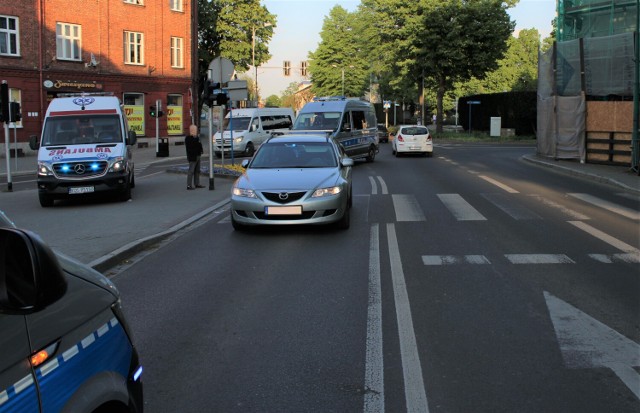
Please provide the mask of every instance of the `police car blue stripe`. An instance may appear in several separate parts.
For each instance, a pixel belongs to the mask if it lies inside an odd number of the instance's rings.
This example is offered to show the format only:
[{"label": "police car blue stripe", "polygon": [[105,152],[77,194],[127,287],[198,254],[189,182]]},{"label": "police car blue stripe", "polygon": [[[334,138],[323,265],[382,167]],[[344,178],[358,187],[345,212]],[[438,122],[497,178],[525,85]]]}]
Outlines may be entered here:
[{"label": "police car blue stripe", "polygon": [[40,371],[43,377],[55,370],[59,365],[58,359],[54,358],[49,362],[44,365],[40,368]]},{"label": "police car blue stripe", "polygon": [[[42,378],[53,372],[71,359],[96,341],[96,335],[99,339],[119,324],[115,317],[82,340],[81,343],[81,350],[78,345],[74,345],[57,357],[52,359],[37,370]],[[11,399],[16,397],[22,392],[34,385],[33,376],[29,375],[21,379],[5,390],[0,392],[0,406],[2,406],[10,401]]]}]

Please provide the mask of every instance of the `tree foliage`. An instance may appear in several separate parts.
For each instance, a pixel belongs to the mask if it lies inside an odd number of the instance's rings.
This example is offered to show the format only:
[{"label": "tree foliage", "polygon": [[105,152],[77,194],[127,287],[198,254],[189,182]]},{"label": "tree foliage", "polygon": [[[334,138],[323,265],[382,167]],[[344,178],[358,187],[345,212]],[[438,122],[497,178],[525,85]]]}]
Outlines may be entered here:
[{"label": "tree foliage", "polygon": [[[199,79],[206,78],[208,67],[211,61],[218,57],[226,58],[234,63],[236,71],[241,73],[247,71],[254,60],[253,52],[255,48],[255,64],[258,65],[267,61],[272,57],[267,46],[273,35],[273,31],[276,26],[276,16],[270,13],[266,7],[260,4],[260,0],[198,0],[198,67]],[[203,82],[200,82],[199,92],[201,95],[203,88]]]}]

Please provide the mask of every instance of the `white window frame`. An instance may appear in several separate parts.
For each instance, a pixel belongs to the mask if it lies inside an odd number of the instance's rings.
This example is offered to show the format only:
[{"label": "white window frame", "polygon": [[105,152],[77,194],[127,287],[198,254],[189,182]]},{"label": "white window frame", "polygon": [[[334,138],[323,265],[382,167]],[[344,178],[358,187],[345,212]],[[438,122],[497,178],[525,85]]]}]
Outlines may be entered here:
[{"label": "white window frame", "polygon": [[[21,89],[13,88],[9,88],[9,101],[12,102],[18,102],[20,105],[20,110],[24,118],[24,110],[22,106],[22,96]],[[22,118],[19,122],[10,123],[11,127],[13,128],[14,124],[16,128],[23,128],[23,121]]]},{"label": "white window frame", "polygon": [[82,55],[82,26],[77,24],[60,22],[56,22],[56,57],[58,60],[81,61]]},{"label": "white window frame", "polygon": [[291,61],[283,61],[283,75],[286,77],[291,76]]},{"label": "white window frame", "polygon": [[124,2],[125,3],[138,5],[142,5],[144,4],[144,0],[123,0]]},{"label": "white window frame", "polygon": [[140,32],[124,31],[123,41],[124,45],[124,63],[134,65],[144,65],[144,33]]},{"label": "white window frame", "polygon": [[183,0],[169,0],[170,10],[179,12],[183,12]]},{"label": "white window frame", "polygon": [[171,44],[170,48],[171,54],[171,67],[176,68],[184,68],[184,55],[183,51],[184,39],[180,37],[171,37]]},{"label": "white window frame", "polygon": [[[7,49],[4,53],[0,49],[0,55],[5,56],[20,56],[20,46],[19,39],[20,41],[19,30],[19,18],[14,16],[0,15],[0,20],[6,20],[6,28],[0,28],[0,37],[4,37],[5,45]],[[15,29],[9,29],[9,21],[12,20],[15,22]],[[11,50],[12,38],[15,44],[15,50],[13,51]]]}]

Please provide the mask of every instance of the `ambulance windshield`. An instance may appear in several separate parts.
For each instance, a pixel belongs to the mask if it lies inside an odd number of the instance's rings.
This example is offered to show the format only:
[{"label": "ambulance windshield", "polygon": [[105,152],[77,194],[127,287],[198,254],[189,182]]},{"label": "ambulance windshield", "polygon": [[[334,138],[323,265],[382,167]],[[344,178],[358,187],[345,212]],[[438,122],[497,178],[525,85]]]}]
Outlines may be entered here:
[{"label": "ambulance windshield", "polygon": [[42,146],[61,145],[94,144],[121,143],[123,140],[120,127],[119,119],[117,115],[73,115],[69,116],[49,117],[46,121],[43,132],[42,142]]}]

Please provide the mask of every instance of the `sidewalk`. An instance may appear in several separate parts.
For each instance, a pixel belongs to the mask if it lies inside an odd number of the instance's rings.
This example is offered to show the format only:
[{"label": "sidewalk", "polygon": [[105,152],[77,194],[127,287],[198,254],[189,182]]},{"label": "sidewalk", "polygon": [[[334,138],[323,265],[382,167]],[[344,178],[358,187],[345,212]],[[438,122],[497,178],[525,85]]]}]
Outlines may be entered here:
[{"label": "sidewalk", "polygon": [[579,160],[556,160],[540,156],[534,153],[522,156],[522,159],[528,162],[555,170],[562,173],[578,176],[588,179],[618,187],[625,190],[640,194],[640,177],[628,167],[624,166],[615,166],[584,163],[580,163]]}]

